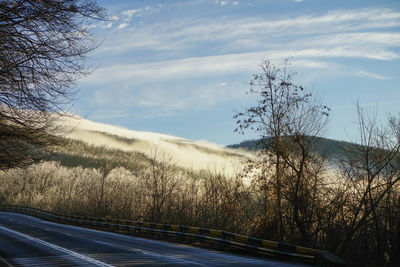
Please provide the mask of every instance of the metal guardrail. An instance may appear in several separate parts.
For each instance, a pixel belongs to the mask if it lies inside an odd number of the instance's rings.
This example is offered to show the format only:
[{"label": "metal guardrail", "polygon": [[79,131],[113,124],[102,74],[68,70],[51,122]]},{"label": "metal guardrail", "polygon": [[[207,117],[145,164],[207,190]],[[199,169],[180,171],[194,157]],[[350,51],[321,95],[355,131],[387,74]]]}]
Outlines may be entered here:
[{"label": "metal guardrail", "polygon": [[36,208],[16,206],[0,206],[0,211],[7,211],[23,213],[44,219],[52,221],[60,222],[88,227],[97,228],[119,232],[156,234],[160,236],[169,237],[173,237],[180,240],[185,239],[195,240],[219,245],[225,248],[230,248],[260,253],[268,256],[300,261],[317,264],[322,264],[325,266],[342,266],[347,264],[342,259],[327,251],[323,251],[305,247],[254,238],[225,231],[178,225],[162,224],[125,220],[95,217],[83,216],[44,211]]}]

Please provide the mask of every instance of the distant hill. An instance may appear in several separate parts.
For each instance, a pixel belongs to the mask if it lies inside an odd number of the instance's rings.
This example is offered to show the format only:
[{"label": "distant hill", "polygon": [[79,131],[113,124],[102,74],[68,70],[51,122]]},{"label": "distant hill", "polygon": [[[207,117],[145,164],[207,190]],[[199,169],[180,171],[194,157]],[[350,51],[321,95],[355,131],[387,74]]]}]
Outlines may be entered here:
[{"label": "distant hill", "polygon": [[58,161],[62,164],[71,167],[81,166],[97,168],[106,164],[118,166],[122,166],[127,169],[134,170],[144,168],[148,165],[149,160],[157,155],[157,160],[165,160],[170,162],[178,167],[188,169],[193,171],[210,170],[220,172],[228,175],[233,174],[237,171],[236,167],[250,159],[255,159],[256,155],[252,152],[238,149],[234,149],[204,141],[195,141],[165,134],[132,130],[118,126],[95,122],[80,117],[72,114],[70,117],[61,117],[58,121],[62,134],[66,141],[66,145],[59,149],[52,155],[47,156],[46,159]]},{"label": "distant hill", "polygon": [[[143,169],[148,168],[150,160],[157,154],[158,160],[168,159],[179,168],[189,169],[193,171],[210,170],[232,175],[237,171],[237,167],[248,160],[257,158],[256,152],[260,147],[259,140],[250,140],[235,144],[226,147],[203,141],[194,141],[174,136],[151,132],[136,131],[121,127],[102,123],[98,123],[75,116],[60,118],[58,122],[62,129],[65,145],[56,149],[53,153],[45,156],[44,160],[59,161],[63,166],[72,167],[81,166],[85,168],[102,168],[106,166],[120,166],[133,172]],[[344,148],[351,150],[356,144],[319,137],[315,139],[314,152],[327,156],[332,163],[344,153]]]},{"label": "distant hill", "polygon": [[[358,145],[353,143],[325,138],[319,137],[315,137],[314,144],[314,152],[315,152],[321,155],[325,155],[329,160],[336,160],[344,155],[344,149],[350,150],[355,149]],[[242,142],[238,144],[228,145],[229,148],[238,149],[244,149],[248,150],[253,151],[259,150],[261,148],[260,139],[254,140],[247,140]]]}]

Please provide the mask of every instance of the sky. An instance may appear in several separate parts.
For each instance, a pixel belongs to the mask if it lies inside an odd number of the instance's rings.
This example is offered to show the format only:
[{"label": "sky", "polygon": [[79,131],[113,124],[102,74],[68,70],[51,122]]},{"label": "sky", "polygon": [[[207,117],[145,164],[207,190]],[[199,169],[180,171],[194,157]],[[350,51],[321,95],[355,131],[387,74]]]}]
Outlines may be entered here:
[{"label": "sky", "polygon": [[332,109],[325,137],[341,140],[355,141],[357,134],[357,119],[354,105],[358,101],[363,108],[377,111],[379,121],[383,123],[389,114],[398,115],[400,110],[400,0],[334,0],[330,1],[316,0],[184,0],[133,1],[123,0],[110,1],[98,0],[99,4],[107,9],[109,19],[87,26],[99,43],[99,47],[87,57],[87,63],[93,72],[78,82],[77,87],[79,91],[70,111],[90,120],[121,126],[134,130],[158,132],[195,140],[205,140],[224,145],[232,144],[258,136],[250,131],[244,135],[233,132],[236,126],[233,117],[235,113],[255,104],[256,97],[246,94],[253,74],[258,72],[262,60],[269,60],[278,65],[286,58],[291,62],[290,71],[297,72],[295,82],[310,90]]}]

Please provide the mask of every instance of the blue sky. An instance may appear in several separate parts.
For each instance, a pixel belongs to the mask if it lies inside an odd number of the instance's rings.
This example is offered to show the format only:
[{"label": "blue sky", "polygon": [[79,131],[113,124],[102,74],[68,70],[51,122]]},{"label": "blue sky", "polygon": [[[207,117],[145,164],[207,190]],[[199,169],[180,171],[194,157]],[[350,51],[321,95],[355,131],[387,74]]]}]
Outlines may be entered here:
[{"label": "blue sky", "polygon": [[134,1],[102,1],[98,3],[108,9],[110,20],[90,25],[90,30],[101,43],[100,47],[89,56],[88,65],[94,69],[92,74],[78,82],[79,93],[71,111],[91,120],[122,126],[132,129],[165,133],[195,140],[206,140],[222,144],[230,144],[256,137],[251,133],[241,135],[234,133],[235,124],[232,115],[255,103],[254,97],[245,94],[252,74],[256,73],[261,60],[268,59],[278,64],[286,57],[291,57],[291,70],[297,71],[296,81],[320,96],[324,102],[332,108],[331,118],[326,131],[327,137],[343,140],[354,140],[356,135],[355,100],[367,108],[376,108],[382,122],[388,113],[397,114],[400,110],[400,1],[396,0],[349,0],[337,1],[307,0],[250,0]]}]

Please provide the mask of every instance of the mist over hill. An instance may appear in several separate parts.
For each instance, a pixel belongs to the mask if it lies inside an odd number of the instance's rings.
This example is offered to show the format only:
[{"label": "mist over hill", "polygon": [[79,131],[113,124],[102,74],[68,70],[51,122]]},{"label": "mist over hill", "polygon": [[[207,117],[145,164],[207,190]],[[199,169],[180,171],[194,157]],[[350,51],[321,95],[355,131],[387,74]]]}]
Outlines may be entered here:
[{"label": "mist over hill", "polygon": [[167,159],[178,167],[195,171],[206,170],[211,170],[228,175],[234,174],[247,160],[256,158],[255,153],[249,150],[235,149],[205,141],[194,141],[174,136],[151,132],[138,131],[132,130],[118,126],[94,122],[74,115],[69,117],[61,117],[59,120],[62,136],[68,140],[64,148],[59,148],[56,156],[52,156],[51,159],[57,160],[69,166],[75,166],[81,163],[89,164],[88,166],[96,167],[104,164],[113,155],[116,157],[111,161],[117,161],[119,156],[127,165],[130,159],[134,158],[139,162],[143,163],[157,154],[159,158],[163,158]]},{"label": "mist over hill", "polygon": [[[96,168],[106,164],[118,166],[123,166],[128,169],[132,170],[145,168],[147,162],[156,154],[166,158],[178,167],[195,171],[206,170],[211,170],[230,175],[235,174],[248,159],[256,159],[257,155],[256,151],[261,148],[260,140],[248,140],[237,144],[233,144],[226,147],[205,141],[194,141],[174,136],[151,132],[137,131],[117,126],[94,122],[74,115],[69,117],[62,117],[59,121],[66,143],[64,147],[58,148],[56,153],[45,158],[49,160],[55,160],[68,167],[83,166]],[[357,144],[320,137],[315,137],[313,148],[314,152],[327,157],[330,163],[334,163],[345,154],[345,150],[354,150]]]}]

